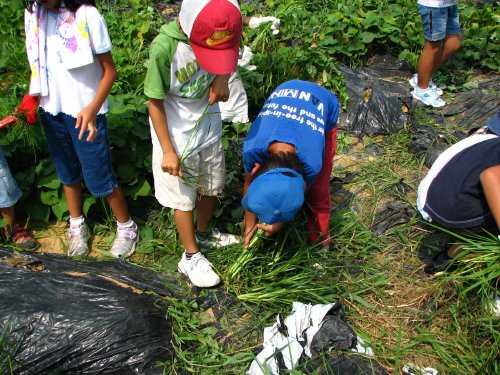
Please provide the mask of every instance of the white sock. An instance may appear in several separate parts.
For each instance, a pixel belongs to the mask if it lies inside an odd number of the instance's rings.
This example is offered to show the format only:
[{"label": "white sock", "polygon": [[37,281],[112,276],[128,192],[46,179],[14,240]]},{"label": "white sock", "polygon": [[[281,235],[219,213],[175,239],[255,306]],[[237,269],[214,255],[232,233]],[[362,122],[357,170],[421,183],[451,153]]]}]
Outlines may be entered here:
[{"label": "white sock", "polygon": [[74,218],[70,217],[70,225],[73,226],[78,226],[84,223],[85,220],[84,219],[83,215],[80,216],[76,218]]},{"label": "white sock", "polygon": [[425,89],[421,89],[421,88],[417,86],[415,89],[417,94],[423,94],[429,91],[430,89],[431,91],[430,87],[429,87]]},{"label": "white sock", "polygon": [[129,228],[133,226],[135,224],[133,220],[129,217],[129,220],[127,222],[123,223],[121,223],[117,221],[117,227],[120,228],[124,229],[125,228]]}]

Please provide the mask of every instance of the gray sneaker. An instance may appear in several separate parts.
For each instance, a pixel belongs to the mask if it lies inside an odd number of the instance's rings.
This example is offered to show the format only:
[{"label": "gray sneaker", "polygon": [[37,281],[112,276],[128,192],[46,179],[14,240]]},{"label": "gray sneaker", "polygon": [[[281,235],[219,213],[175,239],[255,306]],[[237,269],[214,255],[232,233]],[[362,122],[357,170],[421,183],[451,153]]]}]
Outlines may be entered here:
[{"label": "gray sneaker", "polygon": [[115,258],[123,257],[125,258],[130,256],[134,253],[136,245],[139,241],[139,237],[138,226],[134,223],[132,227],[126,228],[118,228],[117,231],[116,237],[112,246],[110,252]]},{"label": "gray sneaker", "polygon": [[90,238],[90,231],[88,227],[84,221],[81,225],[70,225],[70,228],[68,230],[68,235],[70,238],[69,245],[67,253],[68,256],[86,256],[89,252],[88,241]]}]

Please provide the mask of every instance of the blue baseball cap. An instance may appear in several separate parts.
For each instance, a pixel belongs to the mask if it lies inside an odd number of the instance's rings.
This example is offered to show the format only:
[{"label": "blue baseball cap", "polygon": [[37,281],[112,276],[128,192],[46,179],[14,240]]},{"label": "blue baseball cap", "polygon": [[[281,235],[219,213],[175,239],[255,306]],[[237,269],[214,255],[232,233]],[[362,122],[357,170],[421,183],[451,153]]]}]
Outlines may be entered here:
[{"label": "blue baseball cap", "polygon": [[487,126],[490,131],[500,136],[500,111],[498,111],[494,116],[487,121]]},{"label": "blue baseball cap", "polygon": [[304,202],[304,198],[305,182],[301,174],[292,169],[286,168],[275,168],[264,173],[251,182],[246,195],[242,198],[242,205],[244,209],[253,213],[257,216],[259,220],[267,224],[272,224],[278,222],[286,222],[291,221],[302,206]]}]

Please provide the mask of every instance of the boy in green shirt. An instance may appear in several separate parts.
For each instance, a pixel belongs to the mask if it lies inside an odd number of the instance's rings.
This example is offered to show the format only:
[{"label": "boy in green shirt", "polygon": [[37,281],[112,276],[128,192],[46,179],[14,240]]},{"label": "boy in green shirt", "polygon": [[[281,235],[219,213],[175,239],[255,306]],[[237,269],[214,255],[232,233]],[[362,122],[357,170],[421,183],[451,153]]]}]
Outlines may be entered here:
[{"label": "boy in green shirt", "polygon": [[[184,0],[177,20],[163,26],[151,46],[149,66],[145,82],[145,93],[149,98],[149,109],[153,151],[153,172],[155,183],[155,196],[163,206],[173,208],[176,226],[185,251],[178,266],[179,271],[185,274],[195,286],[210,287],[218,284],[220,279],[208,261],[200,252],[199,245],[225,246],[240,241],[236,236],[222,233],[215,229],[208,233],[208,225],[216,205],[216,196],[222,192],[225,181],[225,164],[221,140],[222,124],[218,102],[229,100],[228,80],[231,73],[236,70],[242,26],[242,17],[237,0]],[[194,207],[198,210],[195,229],[193,214]]]}]

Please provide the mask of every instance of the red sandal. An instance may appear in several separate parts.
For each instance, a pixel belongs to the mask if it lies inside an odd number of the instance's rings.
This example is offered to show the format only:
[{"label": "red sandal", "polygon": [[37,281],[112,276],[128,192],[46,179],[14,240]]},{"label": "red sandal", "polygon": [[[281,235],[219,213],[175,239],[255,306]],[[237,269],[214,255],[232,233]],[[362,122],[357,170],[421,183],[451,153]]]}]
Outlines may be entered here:
[{"label": "red sandal", "polygon": [[10,237],[12,242],[23,249],[28,250],[33,250],[38,246],[33,236],[29,233],[23,228],[16,224],[14,224],[10,229]]}]

